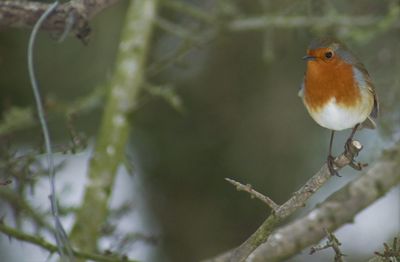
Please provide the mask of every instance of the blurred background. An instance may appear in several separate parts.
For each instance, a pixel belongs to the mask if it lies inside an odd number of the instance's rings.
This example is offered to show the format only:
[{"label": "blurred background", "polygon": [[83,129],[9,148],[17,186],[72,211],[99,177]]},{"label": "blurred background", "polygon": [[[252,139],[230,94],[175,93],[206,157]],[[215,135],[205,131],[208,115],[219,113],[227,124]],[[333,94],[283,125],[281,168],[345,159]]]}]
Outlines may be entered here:
[{"label": "blurred background", "polygon": [[[335,36],[347,44],[366,66],[374,82],[382,107],[377,131],[360,131],[356,136],[365,147],[358,159],[372,163],[384,148],[400,138],[400,78],[398,73],[400,69],[400,7],[398,1],[292,1],[198,0],[176,1],[193,6],[207,17],[216,18],[215,22],[205,22],[171,7],[168,0],[162,0],[146,73],[148,82],[172,93],[177,102],[173,106],[163,98],[143,91],[141,103],[132,117],[132,131],[127,152],[132,171],[122,170],[117,185],[122,198],[133,203],[133,210],[125,219],[124,225],[146,236],[124,251],[146,261],[197,261],[214,256],[240,244],[262,223],[270,211],[264,204],[237,190],[223,179],[227,177],[252,185],[278,203],[282,203],[321,167],[326,158],[330,132],[320,127],[310,118],[297,94],[304,74],[305,62],[301,60],[311,39],[322,36]],[[91,22],[93,32],[87,46],[72,36],[60,44],[49,33],[41,33],[36,46],[36,70],[49,115],[50,127],[56,146],[70,143],[70,118],[65,116],[65,111],[74,111],[74,131],[87,137],[88,148],[74,155],[58,155],[57,159],[65,164],[59,174],[60,202],[71,204],[79,204],[88,159],[99,125],[102,111],[103,91],[112,73],[122,23],[128,2],[122,1],[117,5],[104,11]],[[355,224],[344,226],[337,234],[350,261],[364,261],[400,231],[400,194],[398,188],[356,217]],[[3,123],[12,111],[19,116],[34,107],[26,66],[26,53],[29,30],[7,29],[0,33],[0,105]],[[18,151],[41,146],[41,136],[37,124],[33,123],[10,133],[2,131],[1,142]],[[295,215],[299,216],[359,175],[356,171],[345,167],[340,178],[335,177],[309,201],[309,206]],[[1,236],[1,253],[9,256],[9,261],[31,261],[8,247],[28,247],[14,241],[10,244],[5,236]],[[287,261],[326,261],[334,258],[330,250],[310,257],[306,249],[303,253]],[[37,190],[30,193],[36,206],[48,210],[47,196]],[[336,136],[334,152],[341,153],[349,130]],[[74,110],[84,97],[95,97],[93,105]],[[3,205],[1,215],[15,217],[7,213],[13,206]],[[38,262],[49,254],[37,251]],[[287,19],[292,17],[302,18],[294,24]],[[316,16],[327,23],[312,22]],[[45,179],[41,188],[47,188]],[[72,218],[65,217],[67,225]],[[106,240],[103,246],[110,249]]]}]

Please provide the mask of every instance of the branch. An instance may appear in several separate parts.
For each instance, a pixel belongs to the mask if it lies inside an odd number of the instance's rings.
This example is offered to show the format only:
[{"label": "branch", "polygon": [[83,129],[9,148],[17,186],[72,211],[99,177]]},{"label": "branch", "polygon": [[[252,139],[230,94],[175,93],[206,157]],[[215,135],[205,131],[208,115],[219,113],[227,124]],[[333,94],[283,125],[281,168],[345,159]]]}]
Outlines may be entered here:
[{"label": "branch", "polygon": [[12,181],[7,179],[5,180],[0,180],[0,186],[5,186],[9,185]]},{"label": "branch", "polygon": [[[373,27],[377,25],[382,21],[386,21],[387,17],[385,16],[371,16],[367,15],[363,16],[352,16],[342,15],[313,17],[307,16],[281,16],[268,15],[262,16],[236,19],[229,23],[227,27],[230,31],[257,31],[264,30],[267,28],[295,28],[316,27],[320,28],[335,27]],[[392,23],[396,27],[400,27],[400,22],[397,20]]]},{"label": "branch", "polygon": [[[118,2],[118,0],[72,0],[72,1],[59,5],[43,23],[40,30],[43,30],[60,33],[69,28],[81,39],[86,39],[90,32],[88,21],[94,17],[98,13],[104,9]],[[0,28],[6,28],[10,27],[17,28],[31,28],[39,18],[48,8],[50,4],[30,1],[0,1]]]},{"label": "branch", "polygon": [[71,235],[71,241],[77,246],[85,250],[92,251],[97,249],[97,241],[101,235],[101,229],[107,219],[109,201],[118,168],[123,161],[130,128],[133,124],[128,121],[128,117],[138,102],[138,94],[144,82],[144,73],[147,54],[150,44],[152,30],[158,4],[157,0],[134,0],[130,5],[127,12],[118,51],[115,71],[111,81],[101,125],[92,157],[90,162],[88,179],[85,190],[83,203],[77,212],[76,220]]},{"label": "branch", "polygon": [[[229,256],[231,261],[243,261],[259,246],[266,241],[276,226],[284,219],[300,208],[305,206],[306,201],[320,188],[332,177],[326,164],[322,168],[297,191],[293,195],[290,199],[276,209],[250,237],[236,249],[216,258],[215,261],[227,261]],[[335,165],[338,170],[349,164],[353,163],[353,160],[362,149],[362,145],[357,141],[352,141],[349,147],[350,148],[335,159]]]},{"label": "branch", "polygon": [[269,28],[287,28],[291,29],[298,28],[329,28],[336,27],[359,28],[369,28],[369,34],[384,31],[392,26],[398,28],[400,27],[399,15],[400,9],[397,4],[389,4],[387,14],[379,16],[363,15],[353,16],[355,15],[343,15],[331,14],[319,16],[299,15],[284,15],[264,14],[264,15],[234,18],[230,21],[225,21],[221,15],[217,13],[210,13],[209,11],[199,8],[192,4],[188,4],[182,1],[170,0],[164,0],[160,3],[167,8],[185,15],[209,25],[217,27],[221,26],[229,31],[237,32],[244,31],[264,31]]},{"label": "branch", "polygon": [[167,8],[171,9],[175,11],[191,17],[196,19],[207,24],[211,24],[215,23],[216,17],[212,14],[210,14],[208,10],[203,10],[199,8],[192,4],[189,4],[183,1],[169,0],[163,0],[159,3]]},{"label": "branch", "polygon": [[[43,248],[51,253],[55,253],[58,249],[57,246],[50,243],[43,239],[43,238],[27,234],[14,228],[7,226],[1,221],[0,224],[0,231],[6,235],[12,238],[18,239],[18,240],[30,243]],[[121,262],[119,261],[128,262],[136,262],[133,260],[129,260],[125,257],[115,257],[95,254],[77,251],[78,250],[73,250],[73,254],[78,258],[87,259],[95,261],[104,262]]]},{"label": "branch", "polygon": [[39,213],[39,209],[33,207],[19,194],[20,192],[16,193],[11,190],[7,189],[4,189],[0,190],[0,198],[6,202],[11,206],[14,208],[18,208],[19,210],[23,210],[23,211],[26,216],[31,218],[37,226],[42,227],[48,230],[53,233],[54,231],[53,226],[49,223],[46,220],[44,215],[40,212]]},{"label": "branch", "polygon": [[[88,94],[77,99],[73,102],[66,102],[56,99],[46,102],[46,98],[44,96],[46,112],[48,119],[52,119],[60,114],[61,114],[69,118],[74,115],[90,112],[103,106],[103,101],[105,94],[105,88],[99,86]],[[7,136],[19,131],[33,127],[38,124],[37,118],[30,107],[21,107],[14,106],[3,112],[3,118],[0,122],[0,137]]]},{"label": "branch", "polygon": [[273,200],[266,196],[253,189],[251,185],[250,184],[244,185],[232,179],[226,178],[224,179],[228,181],[228,182],[234,185],[238,191],[243,191],[247,192],[252,196],[250,197],[254,197],[260,200],[266,204],[275,212],[277,212],[279,207]]},{"label": "branch", "polygon": [[345,224],[353,221],[357,213],[366,208],[400,182],[400,142],[393,147],[383,152],[382,156],[365,172],[356,179],[335,193],[303,217],[279,229],[269,237],[268,241],[259,246],[251,255],[250,261],[281,261],[296,254],[305,248],[321,240],[325,235],[324,228],[332,232],[341,226]]},{"label": "branch", "polygon": [[386,261],[398,261],[400,258],[400,239],[399,239],[396,237],[395,237],[391,246],[386,243],[383,243],[384,249],[383,253],[378,252],[374,252],[376,256],[376,260],[375,258],[368,261],[369,262],[371,262],[375,260]]},{"label": "branch", "polygon": [[344,256],[346,256],[341,252],[340,248],[341,244],[334,234],[325,229],[324,230],[325,232],[328,240],[324,243],[320,245],[318,245],[311,247],[309,255],[310,254],[311,255],[318,251],[326,249],[331,248],[334,250],[335,254],[334,261],[337,262],[344,262],[343,257]]}]

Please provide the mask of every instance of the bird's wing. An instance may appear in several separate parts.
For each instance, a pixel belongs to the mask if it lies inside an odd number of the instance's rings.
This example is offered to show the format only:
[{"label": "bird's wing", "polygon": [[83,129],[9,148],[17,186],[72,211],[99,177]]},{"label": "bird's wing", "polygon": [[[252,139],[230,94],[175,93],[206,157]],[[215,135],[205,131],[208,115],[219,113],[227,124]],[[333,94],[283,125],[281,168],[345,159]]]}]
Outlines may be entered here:
[{"label": "bird's wing", "polygon": [[378,118],[379,110],[379,105],[378,98],[376,93],[375,88],[370,77],[368,72],[365,67],[362,63],[359,62],[355,64],[355,67],[360,71],[361,71],[364,81],[365,81],[367,90],[373,95],[374,101],[373,109],[372,110],[369,117],[373,119],[377,119]]},{"label": "bird's wing", "polygon": [[379,111],[379,104],[377,96],[375,90],[373,86],[371,86],[371,87],[367,89],[373,94],[374,100],[374,105],[372,110],[370,114],[370,118],[371,117],[375,119],[379,118],[378,117]]},{"label": "bird's wing", "polygon": [[357,61],[354,66],[357,70],[355,72],[355,77],[358,82],[360,87],[363,88],[367,89],[367,90],[373,97],[374,102],[372,110],[370,114],[367,118],[362,124],[362,127],[371,129],[375,129],[376,127],[375,119],[377,119],[379,111],[379,105],[378,100],[374,86],[368,72],[363,64]]},{"label": "bird's wing", "polygon": [[365,67],[352,52],[345,47],[341,46],[343,47],[336,51],[339,53],[342,58],[343,59],[348,63],[354,66],[360,74],[355,73],[355,76],[356,80],[360,82],[358,83],[362,83],[360,86],[367,89],[373,96],[374,100],[374,105],[369,117],[371,120],[377,118],[379,113],[379,105],[378,98],[376,94],[374,86],[368,72]]},{"label": "bird's wing", "polygon": [[299,98],[300,97],[303,97],[304,95],[304,89],[305,83],[304,85],[305,78],[305,76],[303,80],[303,81],[300,86],[298,93]]}]

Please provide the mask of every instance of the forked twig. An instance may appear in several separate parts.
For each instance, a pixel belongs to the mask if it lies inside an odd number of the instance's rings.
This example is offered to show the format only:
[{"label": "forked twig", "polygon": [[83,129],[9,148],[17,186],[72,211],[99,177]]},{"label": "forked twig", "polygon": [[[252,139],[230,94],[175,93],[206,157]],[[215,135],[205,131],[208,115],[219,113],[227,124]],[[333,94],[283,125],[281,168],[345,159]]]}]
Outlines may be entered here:
[{"label": "forked twig", "polygon": [[386,243],[383,243],[384,247],[384,249],[383,253],[378,252],[374,252],[374,254],[385,259],[389,259],[391,258],[398,259],[394,261],[398,261],[400,258],[400,239],[399,239],[395,237],[393,240],[392,246],[390,246]]},{"label": "forked twig", "polygon": [[346,256],[341,252],[340,248],[341,244],[334,234],[330,232],[325,228],[324,227],[325,234],[326,232],[327,238],[328,239],[325,243],[311,247],[310,251],[310,255],[315,253],[315,252],[329,248],[331,248],[334,250],[335,254],[334,261],[337,262],[344,262],[343,256]]},{"label": "forked twig", "polygon": [[251,196],[260,200],[267,204],[270,208],[276,212],[278,210],[279,206],[279,205],[274,202],[273,200],[266,196],[253,189],[251,185],[249,184],[245,185],[241,184],[241,183],[229,178],[225,178],[225,180],[234,185],[238,191],[244,191],[248,192]]},{"label": "forked twig", "polygon": [[[228,261],[243,261],[260,245],[268,238],[276,226],[284,219],[292,214],[300,208],[305,206],[306,201],[328,181],[332,176],[326,164],[298,190],[294,193],[292,197],[283,204],[277,207],[278,206],[268,204],[274,211],[252,235],[247,240],[234,250],[222,255],[224,257],[230,257]],[[354,162],[354,159],[363,148],[359,141],[353,140],[342,154],[335,158],[335,168],[338,170]],[[257,197],[253,190],[245,190],[247,187],[239,183],[241,189],[264,201],[267,197],[263,196]],[[224,259],[220,260],[217,256],[216,261],[225,261]],[[268,203],[274,203],[272,200]]]}]

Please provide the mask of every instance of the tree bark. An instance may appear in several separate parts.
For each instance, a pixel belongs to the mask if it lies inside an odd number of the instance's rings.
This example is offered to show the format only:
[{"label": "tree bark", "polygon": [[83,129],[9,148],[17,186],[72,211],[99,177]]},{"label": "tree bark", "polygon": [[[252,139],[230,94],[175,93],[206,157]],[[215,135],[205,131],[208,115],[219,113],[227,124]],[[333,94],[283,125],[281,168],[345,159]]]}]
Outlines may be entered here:
[{"label": "tree bark", "polygon": [[101,230],[107,219],[109,199],[112,191],[118,168],[123,161],[129,130],[132,125],[127,119],[132,110],[137,103],[139,90],[143,84],[145,67],[147,54],[150,44],[152,30],[158,4],[157,0],[134,0],[127,11],[126,20],[122,32],[122,38],[119,45],[115,71],[112,78],[103,115],[101,126],[89,167],[89,174],[82,205],[77,212],[76,221],[71,234],[71,242],[80,249],[90,252],[97,250],[97,241],[101,236]]}]

